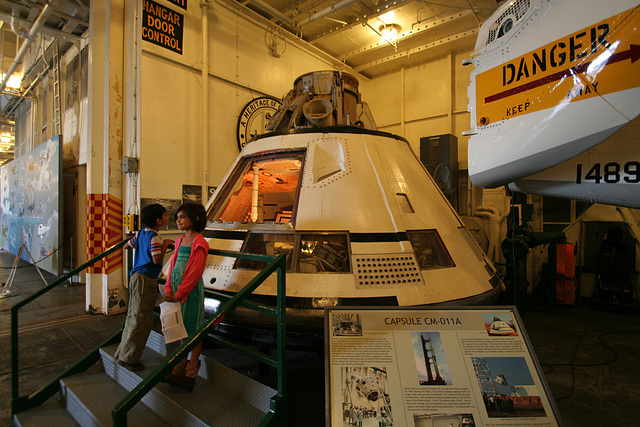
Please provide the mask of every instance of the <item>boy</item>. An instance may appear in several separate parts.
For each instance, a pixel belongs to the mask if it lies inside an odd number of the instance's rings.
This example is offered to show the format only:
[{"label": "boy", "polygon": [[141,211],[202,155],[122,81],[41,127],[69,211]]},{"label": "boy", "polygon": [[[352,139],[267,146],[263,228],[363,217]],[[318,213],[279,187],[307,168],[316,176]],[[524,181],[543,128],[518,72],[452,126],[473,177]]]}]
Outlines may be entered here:
[{"label": "boy", "polygon": [[153,312],[158,291],[157,280],[162,268],[162,263],[166,250],[173,241],[169,239],[162,239],[158,234],[159,229],[168,224],[169,218],[165,208],[159,204],[151,204],[143,208],[141,214],[142,223],[147,227],[138,232],[130,241],[125,244],[125,248],[135,248],[134,263],[129,282],[129,305],[121,342],[115,354],[118,364],[134,372],[145,370],[144,364],[140,363],[140,358],[151,330],[153,322]]}]

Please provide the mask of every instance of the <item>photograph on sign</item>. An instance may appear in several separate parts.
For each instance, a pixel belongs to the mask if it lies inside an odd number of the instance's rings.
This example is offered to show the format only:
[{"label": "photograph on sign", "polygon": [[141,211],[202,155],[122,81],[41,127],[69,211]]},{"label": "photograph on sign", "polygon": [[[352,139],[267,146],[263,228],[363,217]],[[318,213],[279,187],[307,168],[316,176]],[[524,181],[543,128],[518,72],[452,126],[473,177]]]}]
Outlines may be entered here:
[{"label": "photograph on sign", "polygon": [[421,332],[417,333],[413,332],[411,334],[415,356],[420,385],[452,385],[450,375],[439,332]]},{"label": "photograph on sign", "polygon": [[524,358],[520,357],[473,357],[472,362],[487,414],[489,418],[502,417],[545,417],[546,415],[538,390]]},{"label": "photograph on sign", "polygon": [[347,313],[341,315],[337,315],[333,317],[333,336],[358,336],[362,335],[362,327],[360,323],[359,315],[355,315]]},{"label": "photograph on sign", "polygon": [[414,414],[414,423],[416,427],[472,427],[476,425],[472,414],[467,414],[463,413],[459,414],[453,413],[435,413],[433,414]]},{"label": "photograph on sign", "polygon": [[510,314],[498,313],[483,313],[482,315],[488,335],[493,336],[517,336],[518,334],[513,319]]},{"label": "photograph on sign", "polygon": [[355,425],[362,425],[363,420],[373,418],[385,421],[385,426],[393,426],[393,417],[388,390],[386,367],[341,367],[341,373],[343,398],[342,402],[343,414],[343,422],[342,426],[347,427]]}]

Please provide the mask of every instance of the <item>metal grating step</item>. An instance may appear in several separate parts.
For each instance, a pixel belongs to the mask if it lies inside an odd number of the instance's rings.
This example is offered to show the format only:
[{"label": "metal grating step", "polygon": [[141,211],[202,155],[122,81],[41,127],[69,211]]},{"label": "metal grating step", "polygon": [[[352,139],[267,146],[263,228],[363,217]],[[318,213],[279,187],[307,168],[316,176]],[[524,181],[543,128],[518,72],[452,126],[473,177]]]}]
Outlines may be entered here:
[{"label": "metal grating step", "polygon": [[[92,374],[76,375],[62,380],[62,393],[66,400],[67,410],[81,426],[112,426],[111,410],[127,395],[127,390],[115,382],[105,373],[94,373]],[[156,427],[171,425],[143,403],[139,402],[128,414],[128,422],[132,425],[152,425]]]},{"label": "metal grating step", "polygon": [[59,426],[78,427],[80,426],[67,410],[64,401],[62,401],[60,395],[58,394],[43,404],[37,407],[14,415],[13,425],[19,427],[41,427]]},{"label": "metal grating step", "polygon": [[[196,426],[228,426],[239,427],[260,425],[270,408],[270,398],[277,394],[275,390],[201,355],[202,364],[194,390],[189,393],[160,382],[128,414],[129,425],[157,427],[175,425],[187,427]],[[102,363],[98,363],[85,372],[61,380],[61,392],[42,405],[15,415],[14,424],[20,426],[49,426],[53,425],[76,426],[112,426],[111,412],[116,405],[149,374],[166,359],[167,349],[162,335],[153,331],[141,358],[146,370],[134,373],[118,365],[113,357],[118,345],[108,346],[100,349]],[[176,348],[170,344],[170,350]]]},{"label": "metal grating step", "polygon": [[[207,358],[201,357],[202,364],[194,392],[188,393],[160,382],[142,401],[171,424],[185,426],[257,426],[269,410],[270,398],[276,394],[275,390],[230,369]],[[117,345],[101,348],[105,372],[129,391],[133,389],[139,382],[162,362],[165,357],[161,353],[167,353],[162,335],[152,332],[141,360],[145,366],[145,370],[137,373],[133,373],[118,365],[113,358]]]}]

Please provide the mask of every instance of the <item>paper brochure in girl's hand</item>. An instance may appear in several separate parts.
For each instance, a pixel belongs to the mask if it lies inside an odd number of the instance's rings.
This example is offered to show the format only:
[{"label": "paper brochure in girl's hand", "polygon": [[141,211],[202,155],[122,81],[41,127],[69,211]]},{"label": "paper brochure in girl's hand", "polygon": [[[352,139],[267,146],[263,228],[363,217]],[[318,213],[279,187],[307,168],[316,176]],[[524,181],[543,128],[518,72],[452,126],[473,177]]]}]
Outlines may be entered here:
[{"label": "paper brochure in girl's hand", "polygon": [[184,326],[179,302],[164,302],[160,304],[160,319],[162,327],[162,331],[165,337],[165,343],[169,343],[180,340],[187,337],[188,335]]}]

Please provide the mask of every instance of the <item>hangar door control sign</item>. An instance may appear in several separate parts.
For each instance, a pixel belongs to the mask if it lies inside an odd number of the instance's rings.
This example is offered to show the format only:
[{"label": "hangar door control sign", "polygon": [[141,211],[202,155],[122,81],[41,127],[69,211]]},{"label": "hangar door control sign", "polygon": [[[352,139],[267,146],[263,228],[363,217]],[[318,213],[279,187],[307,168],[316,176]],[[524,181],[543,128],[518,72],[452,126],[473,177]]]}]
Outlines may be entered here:
[{"label": "hangar door control sign", "polygon": [[[144,0],[143,5],[142,39],[150,42],[182,55],[183,41],[184,15],[170,9],[151,0]],[[183,2],[186,8],[186,1],[180,2],[180,6]]]}]

